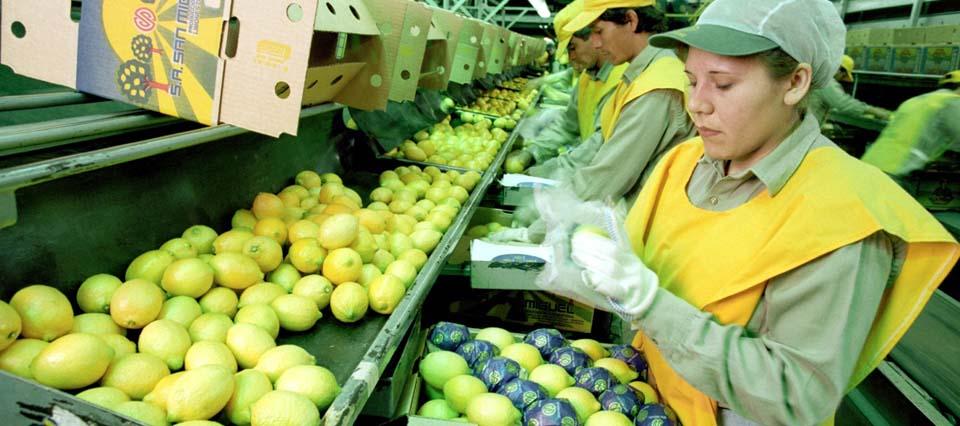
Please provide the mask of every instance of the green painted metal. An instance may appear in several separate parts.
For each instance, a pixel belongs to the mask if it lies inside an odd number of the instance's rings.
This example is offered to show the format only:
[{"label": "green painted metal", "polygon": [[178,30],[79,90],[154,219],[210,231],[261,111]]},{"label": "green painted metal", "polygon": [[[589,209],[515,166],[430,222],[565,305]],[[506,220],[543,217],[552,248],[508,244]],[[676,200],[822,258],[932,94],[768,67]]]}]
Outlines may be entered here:
[{"label": "green painted metal", "polygon": [[29,124],[8,126],[0,128],[0,156],[13,154],[73,143],[130,131],[161,126],[179,121],[179,118],[134,110],[121,112],[74,117]]},{"label": "green painted metal", "polygon": [[98,98],[76,92],[54,92],[50,93],[23,95],[17,95],[0,97],[0,111],[21,110],[25,109],[44,108],[55,106],[67,105],[87,102]]}]

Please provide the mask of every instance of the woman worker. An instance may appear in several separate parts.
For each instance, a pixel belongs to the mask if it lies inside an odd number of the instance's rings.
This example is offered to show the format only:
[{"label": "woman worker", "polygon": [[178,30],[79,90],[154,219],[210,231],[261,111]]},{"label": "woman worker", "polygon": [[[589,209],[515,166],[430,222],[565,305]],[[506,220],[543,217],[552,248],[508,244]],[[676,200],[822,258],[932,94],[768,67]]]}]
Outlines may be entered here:
[{"label": "woman worker", "polygon": [[878,169],[849,156],[820,134],[816,119],[804,113],[803,102],[810,90],[824,86],[834,75],[844,47],[844,26],[833,5],[826,0],[716,0],[707,7],[696,25],[650,38],[653,46],[677,48],[686,57],[685,70],[690,82],[688,108],[701,135],[678,146],[663,156],[626,218],[625,229],[632,250],[621,250],[615,241],[589,232],[574,233],[570,258],[581,270],[583,293],[603,301],[596,305],[617,313],[638,330],[632,344],[644,352],[649,364],[649,374],[664,400],[686,425],[814,425],[830,420],[843,396],[874,369],[904,333],[957,260],[960,246],[928,212]]}]

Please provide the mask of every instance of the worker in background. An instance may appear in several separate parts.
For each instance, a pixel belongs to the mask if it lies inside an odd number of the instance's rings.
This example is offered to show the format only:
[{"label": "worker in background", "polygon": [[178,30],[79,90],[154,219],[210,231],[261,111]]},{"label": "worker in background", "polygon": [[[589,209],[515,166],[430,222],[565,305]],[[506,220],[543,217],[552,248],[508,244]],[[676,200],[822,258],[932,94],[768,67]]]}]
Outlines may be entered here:
[{"label": "worker in background", "polygon": [[[597,307],[614,312],[632,323],[638,333],[632,343],[646,356],[650,380],[684,425],[815,425],[831,419],[844,394],[866,377],[889,353],[960,256],[960,246],[928,212],[886,175],[847,154],[821,134],[817,120],[802,110],[807,94],[831,81],[844,48],[844,25],[833,4],[826,0],[714,0],[694,26],[650,38],[651,45],[685,50],[685,69],[690,83],[688,106],[701,136],[676,147],[661,159],[626,218],[621,242],[588,231],[571,234],[558,220],[588,206],[580,202],[557,215],[545,210],[549,244],[569,243],[570,267],[560,275],[543,274],[538,284],[547,289],[566,279]],[[557,253],[556,263],[567,256]]]},{"label": "worker in background", "polygon": [[560,151],[568,149],[591,137],[599,127],[599,112],[618,84],[628,64],[614,66],[602,58],[600,52],[592,47],[589,41],[590,31],[586,28],[574,34],[564,31],[563,27],[581,12],[583,7],[583,0],[576,0],[557,13],[554,24],[558,37],[558,51],[567,50],[571,66],[580,74],[576,90],[563,113],[548,125],[533,139],[524,142],[524,150],[535,163],[539,164],[557,156]]},{"label": "worker in background", "polygon": [[889,119],[890,111],[885,109],[873,106],[856,99],[845,92],[840,82],[853,82],[852,71],[855,65],[852,57],[843,54],[840,68],[826,87],[814,91],[811,96],[808,109],[808,113],[813,115],[822,125],[826,123],[831,114],[840,114],[855,117],[872,116],[881,120]]},{"label": "worker in background", "polygon": [[[648,45],[648,38],[667,29],[665,17],[654,5],[654,0],[585,0],[583,11],[564,27],[566,31],[575,32],[591,27],[591,43],[604,54],[605,58],[615,65],[629,64],[614,92],[601,110],[599,131],[565,155],[530,170],[532,175],[550,178],[569,188],[582,200],[632,200],[660,157],[674,146],[696,134],[696,130],[684,107],[685,91],[687,83],[682,63],[673,52]],[[533,215],[526,213],[532,207],[528,206],[515,214],[516,224],[529,226],[504,230],[490,236],[493,241],[540,241],[544,231]],[[549,169],[549,173],[538,172],[540,168]]]},{"label": "worker in background", "polygon": [[907,100],[898,107],[889,123],[883,130],[876,141],[869,147],[862,158],[866,162],[876,166],[885,172],[897,178],[904,177],[914,171],[921,170],[929,163],[937,160],[948,150],[960,152],[960,69],[945,75],[939,82],[940,89]]}]

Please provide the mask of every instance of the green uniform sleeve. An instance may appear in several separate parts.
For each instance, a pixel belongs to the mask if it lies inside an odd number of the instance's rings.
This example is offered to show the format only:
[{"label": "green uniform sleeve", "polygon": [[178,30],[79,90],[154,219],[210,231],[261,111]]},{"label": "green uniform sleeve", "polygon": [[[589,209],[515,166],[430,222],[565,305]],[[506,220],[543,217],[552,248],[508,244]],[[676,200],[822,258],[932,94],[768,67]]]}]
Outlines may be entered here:
[{"label": "green uniform sleeve", "polygon": [[839,82],[832,80],[827,86],[817,90],[816,95],[820,100],[822,110],[815,112],[817,119],[822,123],[827,116],[833,114],[840,114],[850,116],[861,116],[878,111],[887,111],[880,108],[874,107],[855,98],[846,93]]},{"label": "green uniform sleeve", "polygon": [[743,417],[762,424],[817,424],[832,415],[840,402],[872,324],[887,284],[899,269],[905,251],[901,241],[879,231],[867,238],[834,251],[769,281],[760,302],[747,327],[718,324],[710,314],[701,311],[661,288],[650,310],[632,325],[644,332],[653,340],[672,367],[690,384]]},{"label": "green uniform sleeve", "polygon": [[600,200],[610,197],[614,200],[632,195],[649,174],[659,157],[675,145],[695,135],[693,125],[684,109],[682,97],[678,92],[670,90],[655,90],[636,99],[624,107],[609,140],[601,143],[595,155],[585,164],[571,164],[571,172],[565,181],[582,200]]},{"label": "green uniform sleeve", "polygon": [[579,127],[577,111],[578,99],[577,91],[575,91],[563,113],[555,120],[550,123],[533,139],[525,143],[524,149],[533,155],[536,163],[541,163],[557,156],[559,147],[577,144],[579,137]]}]

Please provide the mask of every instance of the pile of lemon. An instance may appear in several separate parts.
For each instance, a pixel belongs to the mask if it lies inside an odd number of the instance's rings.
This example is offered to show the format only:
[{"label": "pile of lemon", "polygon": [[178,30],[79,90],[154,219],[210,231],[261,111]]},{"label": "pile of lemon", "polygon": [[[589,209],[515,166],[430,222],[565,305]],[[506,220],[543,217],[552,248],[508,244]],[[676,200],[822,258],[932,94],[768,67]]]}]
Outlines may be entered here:
[{"label": "pile of lemon", "polygon": [[339,322],[357,322],[370,310],[387,315],[396,308],[480,177],[478,173],[443,172],[435,168],[402,167],[382,174],[366,208],[357,192],[345,186],[338,175],[304,171],[296,175],[295,182],[278,193],[259,193],[250,208],[234,212],[229,230],[219,233],[205,225],[194,225],[158,248],[137,256],[127,267],[123,279],[103,273],[87,278],[76,292],[76,304],[83,313],[75,315],[71,300],[57,288],[32,284],[17,291],[8,304],[0,300],[0,369],[54,388],[79,392],[77,397],[152,425],[218,419],[236,424],[271,425],[315,425],[340,391],[336,377],[300,346],[276,344],[280,330],[300,332],[313,328],[327,307]]},{"label": "pile of lemon", "polygon": [[462,113],[461,117],[465,123],[455,127],[451,125],[449,116],[429,129],[422,130],[413,135],[412,139],[405,140],[400,146],[388,152],[386,156],[390,157],[464,168],[472,170],[484,170],[491,164],[502,145],[509,137],[509,133],[501,128],[494,126],[494,122],[486,118],[476,116],[470,113]]}]

